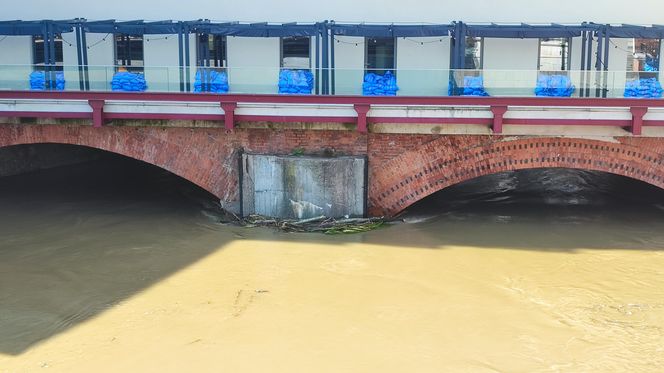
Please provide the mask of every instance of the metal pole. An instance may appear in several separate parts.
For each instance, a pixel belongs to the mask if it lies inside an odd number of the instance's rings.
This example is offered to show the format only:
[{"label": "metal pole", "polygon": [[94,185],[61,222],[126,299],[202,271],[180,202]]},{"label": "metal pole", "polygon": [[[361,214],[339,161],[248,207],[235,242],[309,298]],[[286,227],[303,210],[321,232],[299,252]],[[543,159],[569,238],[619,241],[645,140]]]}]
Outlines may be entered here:
[{"label": "metal pole", "polygon": [[592,63],[593,45],[592,47],[593,40],[593,36],[594,32],[589,30],[588,35],[587,41],[586,69],[585,67],[586,73],[586,89],[585,96],[590,97],[591,78],[590,74]]},{"label": "metal pole", "polygon": [[187,92],[191,91],[190,72],[190,49],[189,36],[190,30],[187,24],[184,29],[185,30],[184,35],[184,42],[185,48],[184,52],[185,56],[185,72],[186,90]]},{"label": "metal pole", "polygon": [[610,35],[610,26],[606,24],[606,30],[604,36],[604,57],[603,61],[604,69],[604,73],[602,73],[602,97],[606,98],[608,89],[608,71],[609,57]]},{"label": "metal pole", "polygon": [[584,64],[585,64],[586,47],[587,37],[587,31],[582,31],[581,53],[580,70],[581,70],[580,75],[580,88],[579,92],[581,97],[584,97],[585,83],[586,85],[585,78],[585,74],[583,71],[585,68]]},{"label": "metal pole", "polygon": [[336,87],[335,80],[336,76],[335,67],[335,35],[334,31],[332,31],[330,37],[331,37],[330,48],[330,57],[331,87],[331,94],[335,96]]},{"label": "metal pole", "polygon": [[79,22],[75,27],[75,33],[77,52],[77,57],[79,77],[79,87],[82,92],[85,87],[84,81],[82,56],[81,45],[81,25]]},{"label": "metal pole", "polygon": [[329,49],[328,42],[328,32],[327,21],[325,21],[323,29],[322,44],[322,94],[325,95],[329,93],[329,87],[328,76],[329,70],[328,47]]},{"label": "metal pole", "polygon": [[50,53],[51,63],[52,69],[51,67],[50,81],[51,89],[57,89],[56,78],[56,63],[55,40],[55,35],[54,24],[51,22],[49,22],[50,36]]},{"label": "metal pole", "polygon": [[598,36],[598,43],[596,59],[595,68],[597,74],[595,80],[596,84],[596,88],[595,97],[600,97],[601,91],[601,79],[600,72],[602,69],[602,60],[601,62],[602,55],[602,51],[604,34],[605,30],[602,28]]},{"label": "metal pole", "polygon": [[315,37],[315,94],[318,95],[320,91],[320,80],[319,82],[320,74],[320,27]]},{"label": "metal pole", "polygon": [[183,31],[182,22],[179,22],[178,35],[178,47],[179,69],[179,74],[180,92],[184,92],[185,87],[184,86],[184,75],[183,66],[184,61],[183,50]]},{"label": "metal pole", "polygon": [[81,26],[81,44],[82,56],[84,68],[84,82],[85,90],[90,90],[88,63],[87,42],[87,38],[85,29]]}]

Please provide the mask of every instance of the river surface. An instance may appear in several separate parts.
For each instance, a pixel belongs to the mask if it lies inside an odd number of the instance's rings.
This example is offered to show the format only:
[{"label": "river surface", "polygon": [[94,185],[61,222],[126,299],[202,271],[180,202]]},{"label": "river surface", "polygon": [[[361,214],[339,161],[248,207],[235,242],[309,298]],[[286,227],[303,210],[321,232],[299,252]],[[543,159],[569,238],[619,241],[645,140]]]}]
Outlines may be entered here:
[{"label": "river surface", "polygon": [[533,372],[664,372],[664,193],[643,184],[611,175],[565,170],[549,170],[500,174],[450,188],[410,209],[402,218],[406,221],[364,234],[350,235],[289,234],[271,230],[220,224],[214,198],[172,175],[134,162],[102,159],[94,162],[0,179],[0,372]]}]

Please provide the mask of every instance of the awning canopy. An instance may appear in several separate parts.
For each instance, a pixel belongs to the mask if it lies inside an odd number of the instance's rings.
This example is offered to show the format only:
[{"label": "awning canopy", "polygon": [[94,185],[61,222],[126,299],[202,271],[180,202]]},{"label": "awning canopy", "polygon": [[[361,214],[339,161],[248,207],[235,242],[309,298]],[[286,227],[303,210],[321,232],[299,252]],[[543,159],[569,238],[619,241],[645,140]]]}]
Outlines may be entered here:
[{"label": "awning canopy", "polygon": [[580,36],[583,31],[591,29],[588,25],[561,25],[557,24],[541,25],[520,24],[516,25],[490,24],[483,25],[471,24],[465,24],[466,36],[477,37],[506,38],[563,38],[576,37]]},{"label": "awning canopy", "polygon": [[75,20],[48,20],[32,21],[13,20],[9,21],[0,21],[0,35],[20,36],[33,35],[39,35],[45,33],[48,27],[50,27],[49,32],[58,33],[63,33],[72,32]]},{"label": "awning canopy", "polygon": [[339,24],[333,23],[328,26],[334,35],[369,37],[433,37],[448,36],[453,26],[448,24],[434,25],[417,25],[385,24],[381,25],[375,24]]}]

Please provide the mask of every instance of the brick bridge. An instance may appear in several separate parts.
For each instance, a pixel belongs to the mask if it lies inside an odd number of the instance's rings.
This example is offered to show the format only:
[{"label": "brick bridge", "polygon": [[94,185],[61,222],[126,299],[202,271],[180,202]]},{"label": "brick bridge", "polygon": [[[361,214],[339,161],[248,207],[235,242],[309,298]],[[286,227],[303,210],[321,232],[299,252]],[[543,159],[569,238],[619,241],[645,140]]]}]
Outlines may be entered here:
[{"label": "brick bridge", "polygon": [[22,144],[53,143],[82,145],[123,155],[156,165],[184,178],[216,195],[227,209],[237,209],[239,202],[239,155],[243,152],[269,154],[291,154],[295,148],[313,154],[363,155],[368,159],[368,207],[370,215],[394,215],[421,199],[448,186],[480,176],[511,170],[551,167],[560,167],[602,171],[625,176],[664,188],[664,105],[661,101],[608,99],[553,99],[397,98],[180,95],[90,93],[0,92],[0,147]]}]

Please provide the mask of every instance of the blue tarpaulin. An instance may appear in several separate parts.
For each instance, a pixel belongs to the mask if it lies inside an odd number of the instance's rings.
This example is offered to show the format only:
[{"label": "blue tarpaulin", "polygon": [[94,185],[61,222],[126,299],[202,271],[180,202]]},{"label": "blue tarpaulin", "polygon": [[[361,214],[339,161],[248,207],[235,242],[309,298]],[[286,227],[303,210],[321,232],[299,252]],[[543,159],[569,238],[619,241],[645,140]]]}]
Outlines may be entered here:
[{"label": "blue tarpaulin", "polygon": [[[48,84],[47,79],[47,74],[43,71],[35,71],[30,74],[29,78],[30,88],[32,90],[43,90],[47,89]],[[64,73],[61,71],[51,73],[55,82],[55,87],[52,87],[52,89],[59,90],[65,90],[65,82]]]},{"label": "blue tarpaulin", "polygon": [[374,73],[365,73],[364,80],[362,87],[363,95],[374,96],[395,96],[399,88],[396,82],[396,77],[390,70],[381,75]]},{"label": "blue tarpaulin", "polygon": [[570,97],[575,90],[575,87],[568,76],[564,75],[540,75],[535,90],[535,96],[558,97]]},{"label": "blue tarpaulin", "polygon": [[225,71],[205,70],[196,72],[194,84],[194,92],[198,93],[202,92],[221,93],[227,93],[229,90],[228,76]]},{"label": "blue tarpaulin", "polygon": [[641,79],[627,81],[625,88],[624,97],[629,98],[661,98],[663,91],[661,84],[656,78],[643,78]]},{"label": "blue tarpaulin", "polygon": [[314,78],[312,72],[308,70],[290,69],[285,69],[280,72],[278,85],[280,94],[311,94],[314,87]]},{"label": "blue tarpaulin", "polygon": [[463,91],[462,96],[489,96],[485,89],[483,85],[483,77],[479,76],[465,76],[464,79]]},{"label": "blue tarpaulin", "polygon": [[111,82],[111,86],[113,91],[122,91],[141,92],[146,90],[147,86],[146,81],[144,75],[140,73],[122,72],[115,73]]}]

